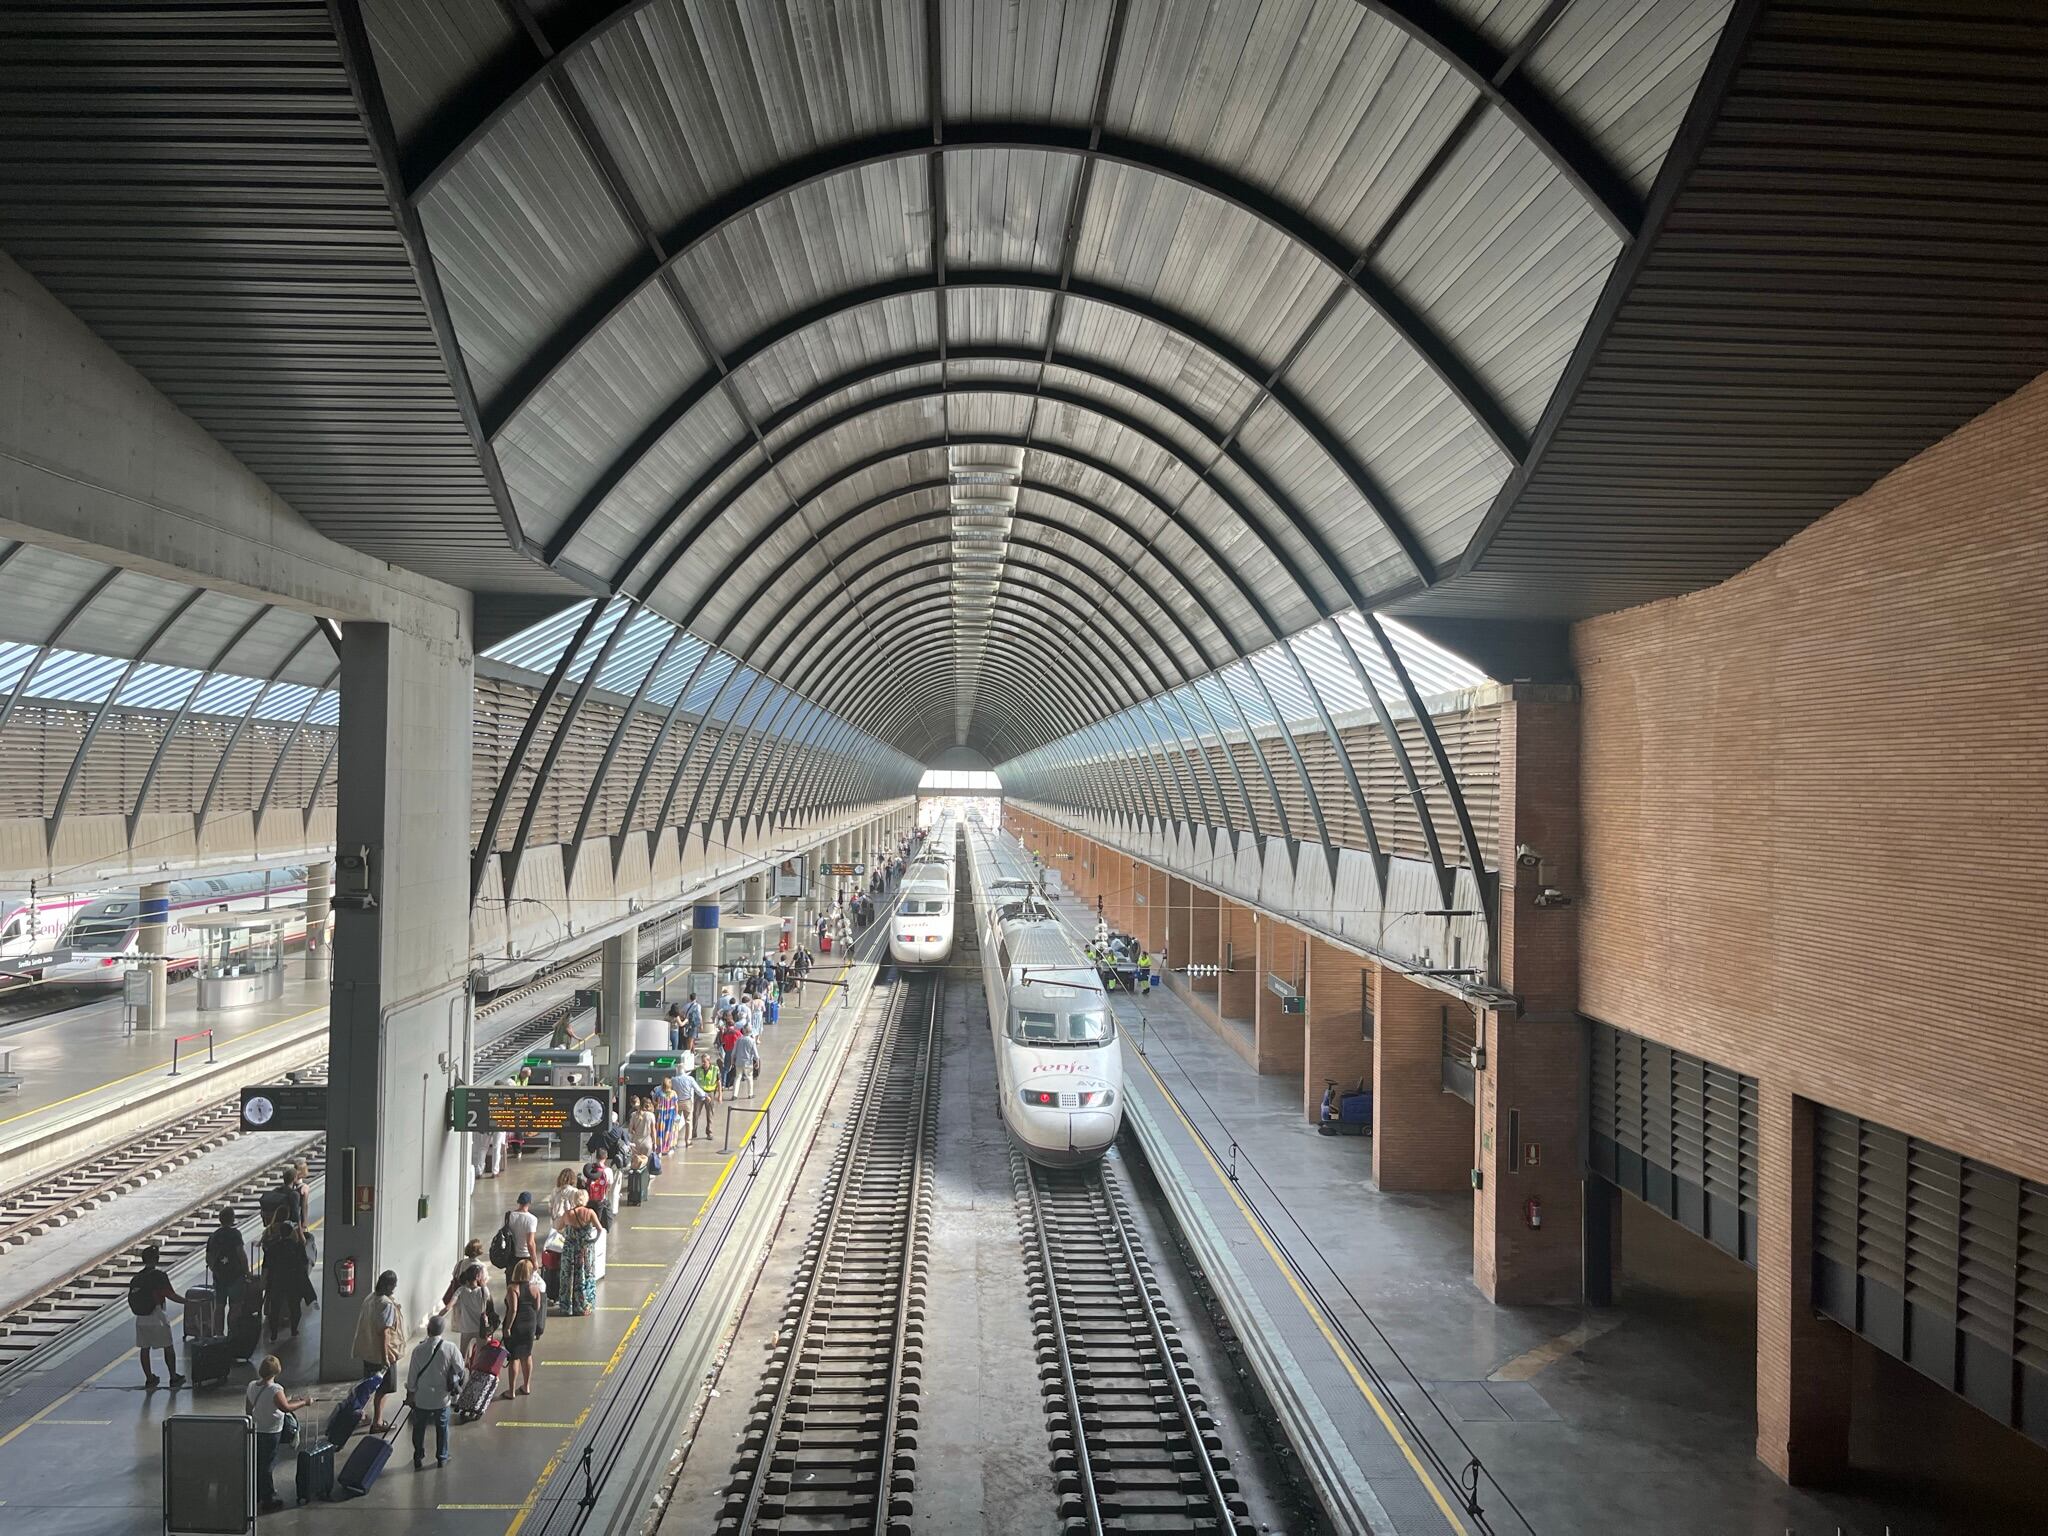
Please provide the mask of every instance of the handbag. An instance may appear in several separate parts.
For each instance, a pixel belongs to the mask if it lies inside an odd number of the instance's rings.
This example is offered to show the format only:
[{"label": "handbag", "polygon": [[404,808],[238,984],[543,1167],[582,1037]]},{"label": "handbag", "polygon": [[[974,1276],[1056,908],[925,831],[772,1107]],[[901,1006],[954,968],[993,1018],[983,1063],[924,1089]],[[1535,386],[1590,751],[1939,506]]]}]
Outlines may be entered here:
[{"label": "handbag", "polygon": [[300,1437],[300,1425],[296,1413],[287,1409],[283,1415],[282,1426],[279,1435],[279,1445],[287,1447],[296,1445]]}]

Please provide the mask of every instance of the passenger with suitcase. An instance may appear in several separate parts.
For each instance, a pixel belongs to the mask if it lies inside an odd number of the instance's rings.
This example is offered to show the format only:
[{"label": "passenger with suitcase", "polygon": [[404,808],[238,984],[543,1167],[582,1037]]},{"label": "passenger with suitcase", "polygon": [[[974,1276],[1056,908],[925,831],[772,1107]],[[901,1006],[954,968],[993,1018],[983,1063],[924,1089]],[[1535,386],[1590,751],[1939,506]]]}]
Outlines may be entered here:
[{"label": "passenger with suitcase", "polygon": [[266,1229],[261,1248],[264,1268],[266,1305],[270,1339],[273,1343],[287,1334],[295,1338],[300,1332],[300,1313],[309,1284],[309,1261],[304,1237],[299,1228],[289,1217],[281,1214]]},{"label": "passenger with suitcase", "polygon": [[208,1236],[205,1253],[214,1300],[213,1332],[225,1332],[228,1326],[228,1309],[250,1271],[249,1256],[234,1208],[229,1204],[219,1210],[217,1227]]},{"label": "passenger with suitcase", "polygon": [[407,1330],[402,1306],[395,1297],[399,1276],[388,1268],[378,1276],[373,1293],[360,1311],[352,1344],[357,1358],[362,1364],[366,1375],[376,1374],[382,1379],[374,1400],[373,1431],[384,1435],[396,1427],[384,1420],[385,1402],[396,1384],[395,1372]]},{"label": "passenger with suitcase", "polygon": [[504,1323],[502,1343],[511,1366],[514,1395],[530,1395],[532,1384],[532,1354],[535,1343],[544,1330],[546,1299],[552,1292],[539,1281],[529,1260],[521,1260],[510,1277],[503,1307]]},{"label": "passenger with suitcase", "polygon": [[160,1263],[160,1247],[150,1243],[140,1253],[142,1267],[130,1281],[128,1300],[135,1322],[135,1338],[143,1370],[146,1389],[154,1390],[160,1383],[150,1366],[150,1352],[159,1350],[163,1353],[171,1390],[185,1385],[185,1377],[178,1373],[173,1335],[165,1307],[167,1302],[183,1302]]},{"label": "passenger with suitcase", "polygon": [[289,1423],[296,1425],[295,1413],[309,1406],[310,1399],[289,1397],[278,1381],[283,1367],[277,1356],[269,1355],[261,1363],[257,1377],[245,1390],[245,1409],[255,1425],[259,1513],[273,1513],[285,1507],[274,1488],[274,1462]]},{"label": "passenger with suitcase", "polygon": [[438,1316],[428,1319],[426,1339],[416,1346],[408,1367],[407,1406],[411,1419],[414,1470],[425,1468],[425,1433],[430,1422],[436,1431],[437,1466],[445,1467],[449,1458],[449,1432],[452,1406],[463,1388],[468,1374],[457,1349],[445,1335],[443,1320]]},{"label": "passenger with suitcase", "polygon": [[471,1345],[465,1363],[469,1374],[456,1400],[454,1414],[457,1423],[473,1422],[482,1418],[500,1385],[500,1376],[509,1356],[495,1326],[489,1326]]}]

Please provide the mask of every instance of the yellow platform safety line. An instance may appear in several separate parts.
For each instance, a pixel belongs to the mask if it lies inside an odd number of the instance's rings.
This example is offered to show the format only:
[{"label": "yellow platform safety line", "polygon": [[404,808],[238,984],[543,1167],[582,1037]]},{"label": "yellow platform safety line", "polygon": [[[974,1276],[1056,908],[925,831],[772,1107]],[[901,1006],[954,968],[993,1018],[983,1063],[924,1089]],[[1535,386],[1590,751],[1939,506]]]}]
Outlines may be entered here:
[{"label": "yellow platform safety line", "polygon": [[[1,1126],[58,1108],[115,1086],[157,1073],[170,1064],[167,1059],[134,1072],[87,1089],[62,1099],[0,1119]],[[249,1040],[272,1030],[298,1023],[317,1014],[326,1012],[326,1008],[315,1008],[289,1018],[280,1020],[236,1036],[228,1044]]]},{"label": "yellow platform safety line", "polygon": [[1307,1293],[1258,1218],[1250,1208],[1149,1061],[1142,1054],[1138,1057],[1165,1101],[1184,1126],[1259,1241],[1395,1444],[1458,1536],[1470,1536],[1469,1531],[1360,1369],[1320,1309]]},{"label": "yellow platform safety line", "polygon": [[122,1353],[83,1382],[49,1404],[21,1424],[0,1437],[0,1448],[3,1448],[30,1428],[46,1422],[60,1410],[128,1360],[127,1353]]},{"label": "yellow platform safety line", "polygon": [[518,1510],[521,1506],[517,1504],[507,1503],[442,1503],[435,1505],[438,1510],[473,1511],[505,1511]]},{"label": "yellow platform safety line", "polygon": [[[842,967],[841,978],[828,986],[773,1083],[759,1102],[763,1112],[774,1102],[790,1071],[817,1027],[834,992],[844,983],[853,963],[851,955]],[[737,1150],[726,1157],[713,1184],[704,1194],[690,1228],[696,1228],[717,1199],[762,1120],[762,1116],[752,1117]],[[568,1447],[566,1440],[545,1466],[507,1528],[506,1536],[516,1536],[536,1505],[540,1494],[555,1474]],[[659,1292],[658,1286],[641,1301],[603,1374],[609,1377],[621,1362],[628,1343],[640,1326],[645,1310]],[[525,1427],[579,1428],[589,1413],[588,1406],[572,1425],[546,1425],[533,1421],[493,1420]],[[668,1264],[613,1262],[607,1268],[671,1268]],[[676,1196],[687,1197],[696,1191],[676,1191]],[[622,1311],[628,1309],[598,1307],[597,1311]],[[690,1230],[669,1228],[652,1228],[647,1230]]]},{"label": "yellow platform safety line", "polygon": [[604,1363],[603,1375],[609,1376],[614,1373],[621,1361],[629,1343],[637,1332],[643,1319],[644,1309],[643,1303],[643,1312],[636,1312],[608,1361]]}]

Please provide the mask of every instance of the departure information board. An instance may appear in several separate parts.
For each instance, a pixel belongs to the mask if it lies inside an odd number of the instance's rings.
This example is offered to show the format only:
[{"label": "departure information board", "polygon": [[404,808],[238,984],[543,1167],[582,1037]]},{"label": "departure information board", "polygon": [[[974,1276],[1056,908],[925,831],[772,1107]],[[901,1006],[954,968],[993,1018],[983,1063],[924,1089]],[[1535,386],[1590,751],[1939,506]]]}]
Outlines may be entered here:
[{"label": "departure information board", "polygon": [[451,1127],[454,1131],[484,1134],[503,1132],[520,1136],[552,1135],[577,1140],[609,1124],[612,1117],[612,1090],[602,1086],[560,1087],[473,1085],[454,1088],[451,1098]]}]

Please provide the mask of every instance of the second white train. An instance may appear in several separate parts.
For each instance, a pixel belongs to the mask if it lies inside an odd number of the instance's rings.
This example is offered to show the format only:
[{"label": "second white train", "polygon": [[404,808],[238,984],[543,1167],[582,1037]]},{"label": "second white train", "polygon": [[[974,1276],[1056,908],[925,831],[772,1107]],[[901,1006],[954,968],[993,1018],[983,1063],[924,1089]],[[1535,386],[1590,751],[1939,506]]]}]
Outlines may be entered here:
[{"label": "second white train", "polygon": [[1073,931],[1056,916],[1036,886],[1028,856],[1005,834],[969,828],[969,858],[984,982],[997,1063],[998,1104],[1007,1131],[1029,1159],[1052,1166],[1078,1166],[1099,1160],[1117,1137],[1122,1115],[1121,1050],[1116,1020],[1098,975]]}]

